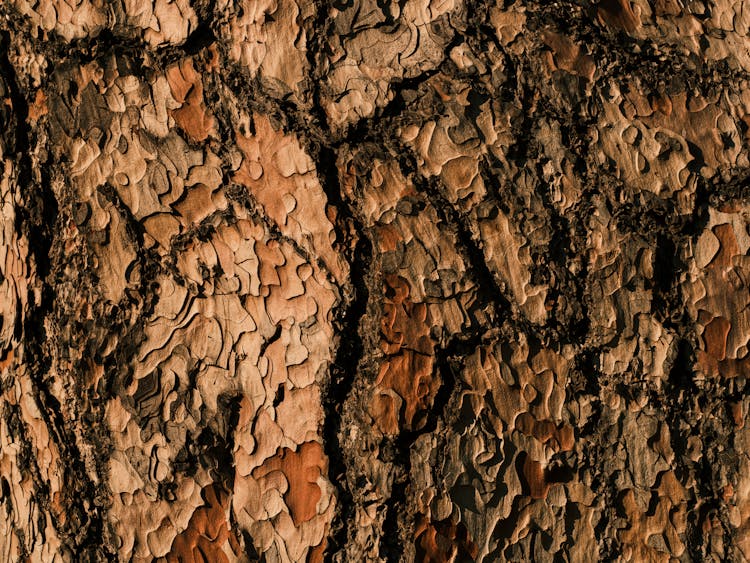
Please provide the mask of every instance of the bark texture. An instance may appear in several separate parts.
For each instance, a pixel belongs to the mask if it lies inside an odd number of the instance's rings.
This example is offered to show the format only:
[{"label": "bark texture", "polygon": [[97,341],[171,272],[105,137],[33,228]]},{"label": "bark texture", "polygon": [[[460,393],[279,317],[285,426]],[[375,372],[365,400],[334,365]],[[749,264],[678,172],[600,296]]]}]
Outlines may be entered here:
[{"label": "bark texture", "polygon": [[745,561],[750,559],[750,350],[750,81],[750,6],[741,0],[319,0],[7,0],[0,5],[0,561],[420,561],[654,561]]}]

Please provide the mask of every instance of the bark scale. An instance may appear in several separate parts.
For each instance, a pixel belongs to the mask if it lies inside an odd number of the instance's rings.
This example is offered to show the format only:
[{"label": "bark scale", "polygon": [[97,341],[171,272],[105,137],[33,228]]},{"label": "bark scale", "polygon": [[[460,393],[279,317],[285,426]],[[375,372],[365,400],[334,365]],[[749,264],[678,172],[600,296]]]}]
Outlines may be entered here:
[{"label": "bark scale", "polygon": [[740,0],[480,1],[126,0],[11,0],[0,6],[0,509],[0,558],[4,561],[742,561],[750,559],[750,428],[747,424],[750,308],[748,131],[750,110],[748,19]]}]

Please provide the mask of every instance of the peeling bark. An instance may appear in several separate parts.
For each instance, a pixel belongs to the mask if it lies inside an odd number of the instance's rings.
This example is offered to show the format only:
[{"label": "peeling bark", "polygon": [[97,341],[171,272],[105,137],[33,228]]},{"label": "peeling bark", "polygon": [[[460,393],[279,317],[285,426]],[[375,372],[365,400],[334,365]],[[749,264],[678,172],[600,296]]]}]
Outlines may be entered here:
[{"label": "peeling bark", "polygon": [[749,294],[750,252],[748,17],[742,1],[606,0],[594,2],[441,1],[161,0],[9,0],[0,7],[0,555],[2,561],[742,561],[750,559]]}]

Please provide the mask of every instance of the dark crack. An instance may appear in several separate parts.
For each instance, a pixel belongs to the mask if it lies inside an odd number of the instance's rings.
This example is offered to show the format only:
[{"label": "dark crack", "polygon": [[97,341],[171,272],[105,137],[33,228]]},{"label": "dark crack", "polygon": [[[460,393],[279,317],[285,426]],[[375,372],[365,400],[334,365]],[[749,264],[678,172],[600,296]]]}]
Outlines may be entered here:
[{"label": "dark crack", "polygon": [[48,277],[51,272],[51,253],[58,217],[57,201],[51,189],[48,164],[40,167],[41,176],[37,182],[32,173],[31,140],[27,129],[28,103],[21,93],[14,68],[8,57],[12,39],[8,31],[0,33],[0,71],[5,75],[16,120],[14,146],[19,170],[18,184],[24,187],[24,200],[28,203],[17,211],[17,229],[28,237],[30,249],[42,289],[39,303],[31,302],[23,325],[25,356],[42,416],[60,451],[63,477],[71,486],[65,500],[68,505],[69,522],[73,527],[62,526],[60,522],[54,523],[72,551],[83,561],[98,559],[113,553],[100,543],[104,528],[103,513],[99,506],[89,507],[86,499],[95,497],[97,488],[89,477],[72,427],[65,421],[60,404],[50,389],[51,356],[48,351],[49,339],[45,326],[45,319],[55,314],[55,296]]}]

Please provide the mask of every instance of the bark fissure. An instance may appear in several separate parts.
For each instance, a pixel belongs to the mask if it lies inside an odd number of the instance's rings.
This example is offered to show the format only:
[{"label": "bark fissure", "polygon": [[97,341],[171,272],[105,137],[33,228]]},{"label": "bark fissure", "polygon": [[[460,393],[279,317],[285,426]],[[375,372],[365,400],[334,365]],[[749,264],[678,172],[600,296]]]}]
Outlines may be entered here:
[{"label": "bark fissure", "polygon": [[[23,322],[24,359],[27,363],[28,375],[33,383],[35,397],[46,425],[64,456],[63,474],[71,481],[72,486],[65,498],[70,517],[79,519],[77,530],[71,531],[60,529],[69,544],[68,548],[78,557],[89,557],[98,550],[96,539],[102,536],[103,518],[98,509],[89,510],[87,499],[95,490],[95,484],[88,478],[74,432],[64,418],[59,401],[49,387],[53,384],[47,328],[55,310],[55,296],[51,281],[51,261],[50,254],[58,218],[56,199],[49,186],[50,176],[45,166],[38,171],[39,179],[34,179],[31,152],[31,143],[27,129],[28,105],[20,90],[15,70],[8,58],[11,42],[8,32],[1,34],[2,54],[0,58],[0,68],[9,87],[11,103],[15,114],[15,129],[14,144],[19,170],[18,179],[19,187],[25,191],[21,197],[29,206],[21,209],[17,216],[17,229],[28,237],[32,260],[38,283],[41,287],[38,302],[30,302]],[[41,487],[39,503],[44,501],[43,484],[38,476],[36,485]]]}]

